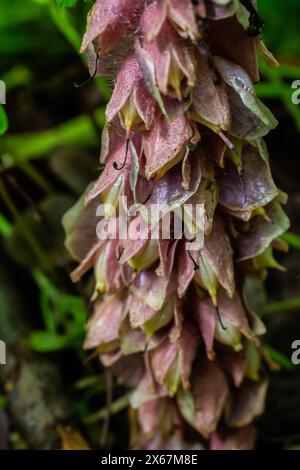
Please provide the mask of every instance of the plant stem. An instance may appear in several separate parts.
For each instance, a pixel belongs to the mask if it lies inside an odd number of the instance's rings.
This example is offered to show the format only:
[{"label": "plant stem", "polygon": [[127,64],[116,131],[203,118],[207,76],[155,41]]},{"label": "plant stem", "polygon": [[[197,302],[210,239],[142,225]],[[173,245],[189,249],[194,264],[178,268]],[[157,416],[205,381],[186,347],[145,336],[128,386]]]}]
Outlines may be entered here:
[{"label": "plant stem", "polygon": [[109,411],[106,407],[100,410],[96,413],[94,413],[90,415],[85,418],[84,419],[85,424],[93,424],[97,422],[106,418],[108,418],[107,417],[109,413],[113,415],[118,413],[127,407],[129,402],[128,395],[125,395],[112,403]]},{"label": "plant stem", "polygon": [[26,162],[19,165],[19,166],[24,173],[38,186],[43,189],[46,194],[51,194],[53,193],[53,189],[51,185],[41,173],[28,162]]},{"label": "plant stem", "polygon": [[44,254],[39,245],[34,238],[31,233],[27,226],[24,218],[20,214],[14,204],[14,203],[7,192],[3,183],[0,180],[0,196],[8,208],[17,223],[19,223],[20,229],[22,232],[24,238],[33,251],[42,267],[45,263],[45,258]]},{"label": "plant stem", "polygon": [[11,224],[10,223],[3,214],[0,213],[0,233],[3,237],[7,238],[10,236],[11,236],[13,229]]},{"label": "plant stem", "polygon": [[263,309],[262,313],[265,314],[272,314],[281,313],[287,311],[300,309],[300,297],[290,299],[277,302],[273,302],[266,305]]}]

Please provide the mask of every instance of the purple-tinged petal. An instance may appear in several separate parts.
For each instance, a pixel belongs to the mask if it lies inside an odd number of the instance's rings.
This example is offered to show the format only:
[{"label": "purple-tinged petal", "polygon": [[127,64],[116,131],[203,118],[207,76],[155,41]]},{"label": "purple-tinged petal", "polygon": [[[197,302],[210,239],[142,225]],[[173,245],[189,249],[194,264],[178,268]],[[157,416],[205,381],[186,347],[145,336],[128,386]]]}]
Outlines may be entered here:
[{"label": "purple-tinged petal", "polygon": [[146,402],[142,404],[138,410],[138,420],[141,428],[144,433],[148,434],[148,436],[154,433],[162,422],[164,416],[167,410],[169,402],[168,398],[164,397],[156,398],[152,400]]},{"label": "purple-tinged petal", "polygon": [[189,378],[191,373],[193,361],[195,359],[199,344],[199,337],[194,325],[186,322],[183,326],[181,337],[172,340],[172,332],[171,330],[170,337],[171,339],[166,339],[164,342],[151,352],[151,364],[154,375],[158,383],[167,387],[169,395],[172,396],[176,393],[181,382],[184,391],[190,388]]},{"label": "purple-tinged petal", "polygon": [[131,298],[130,306],[129,309],[130,321],[132,328],[137,328],[142,326],[150,320],[157,315],[157,311],[153,309],[137,297],[133,295]]},{"label": "purple-tinged petal", "polygon": [[121,288],[122,284],[121,272],[117,257],[117,249],[119,245],[119,240],[117,239],[115,240],[110,240],[106,241],[105,246],[102,246],[98,252],[94,263],[94,267],[96,283],[96,289],[100,292],[106,292],[109,294],[117,292]]},{"label": "purple-tinged petal", "polygon": [[199,36],[199,34],[194,12],[193,6],[191,0],[188,0],[184,2],[181,0],[164,0],[168,2],[168,17],[176,27],[180,35],[187,38],[194,40]]},{"label": "purple-tinged petal", "polygon": [[110,367],[114,365],[120,361],[122,357],[122,354],[120,350],[116,350],[116,351],[105,353],[100,355],[99,358],[99,359],[101,363],[104,367]]},{"label": "purple-tinged petal", "polygon": [[257,339],[254,335],[250,328],[244,307],[240,298],[237,292],[231,299],[225,292],[221,292],[218,298],[218,308],[220,316],[225,326],[229,324],[237,329],[246,337],[250,340],[258,343]]},{"label": "purple-tinged petal", "polygon": [[190,450],[192,451],[205,450],[204,445],[198,442],[194,443],[186,442],[184,439],[182,430],[178,429],[170,435],[164,436],[161,432],[157,432],[153,437],[149,439],[149,436],[141,435],[139,438],[136,448],[142,450],[150,450],[155,451],[159,450],[166,451],[182,450],[183,451]]},{"label": "purple-tinged petal", "polygon": [[159,276],[152,270],[148,269],[140,272],[137,276],[134,283],[131,287],[133,294],[138,297],[141,301],[145,303],[154,310],[159,311],[163,306],[166,300],[170,298],[169,296],[176,291],[176,285],[174,280],[170,280],[170,277]]},{"label": "purple-tinged petal", "polygon": [[132,329],[128,319],[126,319],[122,324],[120,331],[120,348],[122,352],[122,355],[126,356],[134,354],[141,352],[144,352],[147,344],[146,341],[147,339],[145,333],[139,329]]},{"label": "purple-tinged petal", "polygon": [[240,170],[229,160],[224,172],[220,172],[218,183],[219,183],[219,192],[220,204],[232,211],[254,210],[263,206],[269,203],[279,194],[271,175],[269,166],[263,161],[256,149],[248,145],[243,150]]},{"label": "purple-tinged petal", "polygon": [[81,50],[83,53],[94,40],[98,39],[99,47],[102,54],[106,54],[116,47],[122,38],[126,38],[134,32],[137,26],[138,20],[138,15],[137,15],[144,3],[144,0],[97,0],[91,11],[89,16],[87,30],[82,43]]},{"label": "purple-tinged petal", "polygon": [[271,203],[266,210],[269,221],[266,220],[258,216],[252,219],[248,231],[244,234],[240,235],[236,242],[238,251],[238,261],[242,261],[253,258],[264,252],[267,247],[272,243],[272,241],[279,237],[288,230],[290,223],[288,218],[278,203]]},{"label": "purple-tinged petal", "polygon": [[216,75],[213,69],[210,67],[206,57],[199,53],[197,58],[198,64],[197,73],[198,79],[192,93],[192,100],[193,110],[198,116],[221,129],[226,130],[230,129],[231,119],[230,109],[226,91],[226,87],[224,84],[216,85]]},{"label": "purple-tinged petal", "polygon": [[144,12],[142,19],[142,24],[144,36],[148,42],[152,42],[159,34],[161,30],[163,25],[167,18],[168,5],[166,0],[158,0],[153,2],[151,6],[146,9],[146,13]]},{"label": "purple-tinged petal", "polygon": [[90,189],[90,184],[85,192],[77,202],[65,214],[62,221],[66,236],[65,245],[73,258],[78,261],[82,261],[87,255],[93,246],[97,243],[96,226],[98,222],[96,215],[96,211],[99,203],[95,200],[87,205],[84,204],[85,198]]},{"label": "purple-tinged petal", "polygon": [[231,404],[226,413],[226,423],[231,427],[241,427],[246,426],[252,422],[254,418],[260,416],[263,412],[265,408],[265,403],[268,386],[268,381],[266,380],[258,382],[246,381],[242,386],[235,394],[232,398]]},{"label": "purple-tinged petal", "polygon": [[[142,46],[151,59],[155,69],[155,74],[158,87],[163,94],[167,95],[170,93],[176,97],[181,101],[184,94],[181,89],[183,77],[186,77],[188,87],[193,87],[196,81],[193,51],[188,42],[184,39],[179,38],[177,32],[170,22],[166,20],[161,27],[160,34],[151,42],[144,41]],[[147,37],[147,33],[149,29],[149,23],[151,22],[153,15],[152,11],[156,9],[156,4],[154,3],[146,8],[141,18],[141,26],[144,36]]]},{"label": "purple-tinged petal", "polygon": [[[121,121],[124,113],[126,122],[122,123],[123,127],[129,132],[138,119],[142,120],[147,130],[151,127],[154,120],[156,109],[156,104],[153,98],[145,87],[141,70],[136,58],[134,55],[129,55],[124,61],[117,76],[112,96],[107,106],[106,113],[106,118],[108,122],[112,122],[119,112]],[[132,99],[132,105],[128,105],[128,100]],[[128,109],[126,114],[126,105]],[[138,117],[134,115],[137,113]]]},{"label": "purple-tinged petal", "polygon": [[213,180],[205,178],[204,174],[196,193],[186,202],[193,205],[199,204],[204,206],[204,234],[207,235],[211,232],[215,211],[218,203],[218,189],[216,184]]},{"label": "purple-tinged petal", "polygon": [[160,266],[157,268],[156,273],[163,276],[170,276],[174,265],[175,254],[177,245],[179,240],[174,240],[162,239],[160,238],[158,242],[159,250],[160,262]]},{"label": "purple-tinged petal", "polygon": [[202,137],[200,145],[201,150],[203,151],[205,155],[212,159],[217,163],[219,167],[224,168],[225,153],[227,149],[226,145],[222,139],[214,133],[210,131],[206,133]]},{"label": "purple-tinged petal", "polygon": [[255,39],[245,34],[244,28],[240,25],[235,17],[220,21],[214,21],[210,22],[209,37],[212,51],[214,55],[220,56],[233,62],[240,65],[248,74],[254,82],[259,81],[259,73]]},{"label": "purple-tinged petal", "polygon": [[[194,6],[194,8],[196,12],[201,18],[205,18],[207,13],[207,7],[205,1],[206,0],[198,0]],[[194,3],[196,2],[191,2]]]},{"label": "purple-tinged petal", "polygon": [[197,298],[196,302],[195,317],[198,322],[199,328],[206,348],[207,356],[209,360],[213,360],[215,356],[214,347],[213,348],[214,342],[216,322],[216,311],[214,306],[210,298],[204,299]]},{"label": "purple-tinged petal", "polygon": [[132,93],[139,80],[141,80],[142,76],[138,63],[134,55],[129,55],[124,61],[118,73],[111,98],[107,106],[106,111],[106,118],[108,122],[112,121],[124,105]]},{"label": "purple-tinged petal", "polygon": [[71,278],[74,283],[79,281],[84,274],[89,270],[91,269],[95,262],[98,254],[101,249],[105,243],[105,240],[98,240],[91,248],[86,255],[82,260],[80,264],[71,274]]},{"label": "purple-tinged petal", "polygon": [[87,59],[89,72],[91,76],[99,76],[111,78],[115,77],[123,61],[123,58],[128,55],[131,51],[134,43],[134,37],[129,37],[127,38],[123,38],[121,42],[110,52],[104,56],[100,55],[99,46],[95,40],[90,44],[85,51],[85,54]]},{"label": "purple-tinged petal", "polygon": [[155,333],[159,334],[159,330],[167,325],[175,318],[175,323],[178,314],[176,301],[172,298],[166,302],[166,304],[158,311],[153,309],[136,297],[132,296],[131,302],[129,307],[130,321],[132,327],[134,328],[141,327],[146,334],[148,338],[151,338],[152,343],[149,343],[147,349],[150,350],[157,345],[153,339]]},{"label": "purple-tinged petal", "polygon": [[184,240],[180,242],[177,251],[177,261],[176,266],[177,272],[176,277],[178,286],[177,291],[179,298],[182,298],[185,294],[194,276],[195,272],[195,265],[191,259],[197,260],[199,256],[199,250],[186,250],[186,241]]},{"label": "purple-tinged petal", "polygon": [[[153,185],[151,189],[151,196],[149,200],[149,204],[154,204],[160,206],[168,205],[170,210],[170,211],[182,206],[186,202],[194,195],[198,188],[201,180],[201,168],[199,158],[196,157],[188,159],[190,166],[190,171],[191,175],[188,188],[184,188],[182,182],[183,182],[181,172],[181,163],[172,168]],[[159,152],[159,146],[156,151]]]},{"label": "purple-tinged petal", "polygon": [[121,147],[126,137],[125,133],[121,126],[118,117],[113,123],[105,125],[103,128],[101,138],[101,148],[99,161],[103,165],[105,164],[108,157],[110,153],[116,152],[119,147]]},{"label": "purple-tinged petal", "polygon": [[245,376],[246,370],[246,360],[244,351],[239,352],[235,352],[228,349],[229,350],[224,350],[220,356],[220,359],[223,366],[224,370],[228,372],[232,378],[235,387],[240,387],[241,384]]},{"label": "purple-tinged petal", "polygon": [[146,175],[147,179],[154,177],[157,173],[162,171],[166,172],[169,168],[177,163],[176,159],[185,149],[189,139],[189,131],[188,124],[184,116],[180,116],[171,123],[168,123],[162,115],[157,118],[157,119],[154,125],[150,131],[144,134],[143,139],[143,143],[146,160]]},{"label": "purple-tinged petal", "polygon": [[252,450],[254,449],[256,434],[254,426],[247,426],[237,430],[229,429],[229,428],[213,433],[210,440],[210,450],[224,450],[228,451],[237,450]]},{"label": "purple-tinged petal", "polygon": [[143,79],[141,79],[137,84],[136,88],[134,91],[134,102],[139,115],[145,125],[146,130],[149,130],[152,126],[154,122],[156,111],[156,102],[152,96],[145,87]]},{"label": "purple-tinged petal", "polygon": [[216,429],[225,407],[229,393],[225,376],[219,366],[214,362],[203,362],[200,366],[194,369],[192,377],[192,390],[185,393],[181,389],[177,395],[179,407],[182,414],[189,424],[195,428],[203,437],[208,438]]},{"label": "purple-tinged petal", "polygon": [[159,386],[154,387],[153,380],[148,371],[145,371],[143,376],[135,390],[131,393],[130,400],[131,407],[134,409],[137,409],[145,403],[154,399],[161,397],[167,396],[166,390],[162,387],[157,387]]},{"label": "purple-tinged petal", "polygon": [[[138,386],[143,377],[145,372],[144,361],[143,355],[139,354],[134,354],[126,357],[121,355],[119,359],[114,364],[113,370],[114,370],[118,379],[118,383],[129,388],[134,388]],[[110,365],[103,364],[107,367]],[[102,354],[101,359],[104,358]]]},{"label": "purple-tinged petal", "polygon": [[[122,183],[124,179],[128,179],[128,187],[130,187],[129,180],[129,176],[131,169],[131,154],[130,145],[128,146],[125,138],[121,138],[115,146],[113,146],[109,152],[105,167],[100,176],[86,197],[86,203],[92,200],[105,191],[110,189],[114,183],[118,180],[118,186],[121,190]],[[133,141],[131,145],[135,145]],[[104,196],[103,201],[106,202]],[[139,150],[137,147],[137,153]],[[122,168],[122,171],[119,169]]]},{"label": "purple-tinged petal", "polygon": [[230,241],[225,229],[224,222],[219,214],[215,214],[214,220],[211,232],[205,239],[202,253],[205,258],[214,272],[220,284],[226,291],[231,298],[235,291],[235,283],[233,261],[232,257],[233,253],[231,246]]},{"label": "purple-tinged petal", "polygon": [[181,0],[156,0],[151,6],[147,15],[147,21],[145,25],[145,35],[148,42],[152,42],[155,37],[159,35],[167,18],[169,19],[176,28],[179,34],[183,37],[195,40],[199,34],[192,4],[190,0],[188,0],[183,4]]},{"label": "purple-tinged petal", "polygon": [[141,251],[147,244],[149,240],[150,234],[150,228],[148,224],[144,226],[141,220],[141,216],[138,215],[130,221],[128,225],[128,233],[129,235],[132,227],[138,229],[139,223],[141,228],[139,232],[137,232],[138,237],[135,239],[129,237],[123,242],[124,247],[120,259],[120,263],[123,264],[127,262]]},{"label": "purple-tinged petal", "polygon": [[[126,152],[126,141],[124,140],[122,145],[121,145],[112,152],[110,154],[108,160],[104,169],[100,176],[86,197],[86,203],[94,199],[101,193],[110,187],[118,178],[122,178],[122,174],[115,166],[119,168],[122,164],[125,158]],[[116,162],[116,165],[113,164]]]},{"label": "purple-tinged petal", "polygon": [[95,305],[94,313],[87,326],[87,335],[85,340],[84,347],[86,349],[98,348],[102,352],[109,352],[117,347],[119,340],[119,333],[122,317],[125,309],[124,300],[118,296],[114,295],[107,297],[103,300],[98,301]]},{"label": "purple-tinged petal", "polygon": [[233,118],[231,132],[234,135],[244,137],[254,140],[258,139],[267,134],[270,130],[275,128],[278,124],[275,118],[268,108],[260,101],[256,95],[253,84],[249,76],[242,67],[230,61],[218,56],[213,59],[220,74],[223,79],[231,89],[231,95],[229,95],[229,100]]},{"label": "purple-tinged petal", "polygon": [[143,74],[145,86],[149,93],[151,94],[158,104],[161,111],[167,118],[169,120],[170,120],[163,100],[157,83],[155,67],[154,63],[150,54],[143,48],[141,46],[139,41],[136,41],[135,49],[135,53],[139,63],[141,69]]}]

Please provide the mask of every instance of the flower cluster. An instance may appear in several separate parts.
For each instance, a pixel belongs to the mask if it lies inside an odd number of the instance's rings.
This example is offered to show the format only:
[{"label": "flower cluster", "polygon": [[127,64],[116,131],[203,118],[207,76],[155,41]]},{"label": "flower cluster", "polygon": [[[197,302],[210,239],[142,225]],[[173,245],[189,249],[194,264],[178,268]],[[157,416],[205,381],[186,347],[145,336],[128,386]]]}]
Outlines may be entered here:
[{"label": "flower cluster", "polygon": [[[259,37],[261,23],[253,0],[97,0],[90,14],[82,48],[87,54],[91,71],[96,67],[98,75],[114,74],[114,89],[107,107],[100,160],[104,168],[99,178],[64,219],[67,235],[67,246],[80,265],[72,274],[74,282],[90,269],[94,268],[95,286],[93,295],[94,311],[88,323],[84,348],[95,349],[104,367],[112,367],[119,381],[131,389],[130,404],[132,447],[158,449],[178,448],[247,449],[253,448],[255,437],[252,421],[263,412],[267,386],[267,368],[274,365],[262,349],[259,337],[265,333],[265,327],[258,315],[262,300],[262,284],[269,268],[280,268],[273,255],[273,250],[286,248],[280,237],[288,228],[289,222],[281,207],[287,197],[275,186],[270,171],[268,153],[263,138],[277,123],[273,115],[256,96],[253,83],[259,79],[257,52],[273,67],[277,62]],[[186,203],[204,206],[204,243],[199,249],[186,250],[186,240],[140,237],[123,241],[119,234],[113,239],[98,239],[96,206],[106,202],[105,220],[119,216],[121,195],[133,204],[167,204],[174,209]],[[140,215],[128,215],[129,228],[139,228]],[[195,222],[192,210],[188,221],[192,232]]]}]

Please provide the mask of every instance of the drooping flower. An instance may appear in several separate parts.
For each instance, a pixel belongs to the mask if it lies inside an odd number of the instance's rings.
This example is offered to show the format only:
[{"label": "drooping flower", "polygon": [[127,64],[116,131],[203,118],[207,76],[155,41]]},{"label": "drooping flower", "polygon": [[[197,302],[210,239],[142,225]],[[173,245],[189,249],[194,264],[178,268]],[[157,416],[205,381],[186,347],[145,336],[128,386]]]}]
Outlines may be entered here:
[{"label": "drooping flower", "polygon": [[154,100],[145,87],[141,70],[136,58],[133,54],[125,59],[118,74],[112,96],[107,106],[106,113],[106,119],[108,123],[112,122],[118,114],[122,126],[126,132],[128,138],[132,130],[137,128],[149,130],[152,126],[154,121],[156,109],[156,105]]},{"label": "drooping flower", "polygon": [[143,48],[149,57],[153,64],[158,87],[163,94],[176,97],[180,101],[186,97],[190,89],[194,86],[196,81],[195,60],[193,50],[186,40],[178,38],[178,34],[170,22],[166,18],[160,25],[158,34],[149,37],[149,31],[153,26],[153,18],[163,19],[162,12],[159,17],[157,12],[158,3],[151,3],[145,10],[141,18],[141,27],[143,34]]},{"label": "drooping flower", "polygon": [[146,37],[148,42],[152,42],[154,38],[160,34],[163,26],[167,19],[176,27],[178,33],[183,37],[195,40],[199,34],[191,0],[187,0],[184,4],[181,0],[155,0],[150,8],[146,9],[149,20],[146,31]]},{"label": "drooping flower", "polygon": [[143,0],[97,0],[89,14],[87,30],[82,42],[81,51],[84,52],[91,43],[96,41],[98,50],[104,55],[111,51],[121,40],[131,34],[133,34],[137,26],[139,16],[138,15],[141,8],[144,2]]}]

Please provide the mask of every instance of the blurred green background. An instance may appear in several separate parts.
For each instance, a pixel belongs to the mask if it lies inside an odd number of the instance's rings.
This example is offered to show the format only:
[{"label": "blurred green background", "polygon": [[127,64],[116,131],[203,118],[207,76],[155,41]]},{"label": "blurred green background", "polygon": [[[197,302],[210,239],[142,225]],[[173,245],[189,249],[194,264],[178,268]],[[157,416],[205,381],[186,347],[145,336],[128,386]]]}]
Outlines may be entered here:
[{"label": "blurred green background", "polygon": [[[5,315],[14,298],[18,311],[13,328],[24,349],[58,364],[73,419],[92,447],[98,447],[106,412],[107,377],[97,364],[88,361],[81,349],[87,312],[86,293],[81,285],[73,286],[68,278],[73,264],[64,249],[64,236],[61,224],[61,216],[78,198],[88,183],[97,177],[101,130],[104,123],[104,107],[110,95],[110,87],[106,80],[99,78],[83,88],[74,87],[73,82],[83,82],[88,76],[85,62],[78,52],[85,27],[86,15],[93,2],[88,0],[0,0],[0,79],[6,83],[7,101],[0,109],[0,338],[5,337]],[[290,345],[300,327],[299,319],[300,301],[300,169],[298,151],[300,124],[300,108],[292,103],[292,81],[300,79],[300,39],[299,34],[300,0],[258,0],[260,13],[264,20],[263,39],[282,65],[277,69],[269,69],[262,63],[262,82],[256,85],[257,92],[279,119],[279,127],[267,138],[276,182],[290,197],[287,209],[292,222],[291,232],[284,237],[290,246],[290,253],[280,260],[288,269],[288,273],[272,273],[268,280],[269,302],[264,313],[270,331],[264,347],[283,368],[272,380],[267,412],[259,424],[259,447],[291,448],[300,444],[300,414],[297,398],[300,388],[300,372],[290,362]],[[112,421],[108,435],[108,446],[127,445],[125,410],[128,399],[124,390],[115,387],[112,407]],[[16,425],[11,424],[8,434],[9,446],[13,448],[27,448],[29,444]],[[0,390],[0,408],[4,414],[11,405],[4,385]],[[25,334],[22,321],[26,319]]]}]

